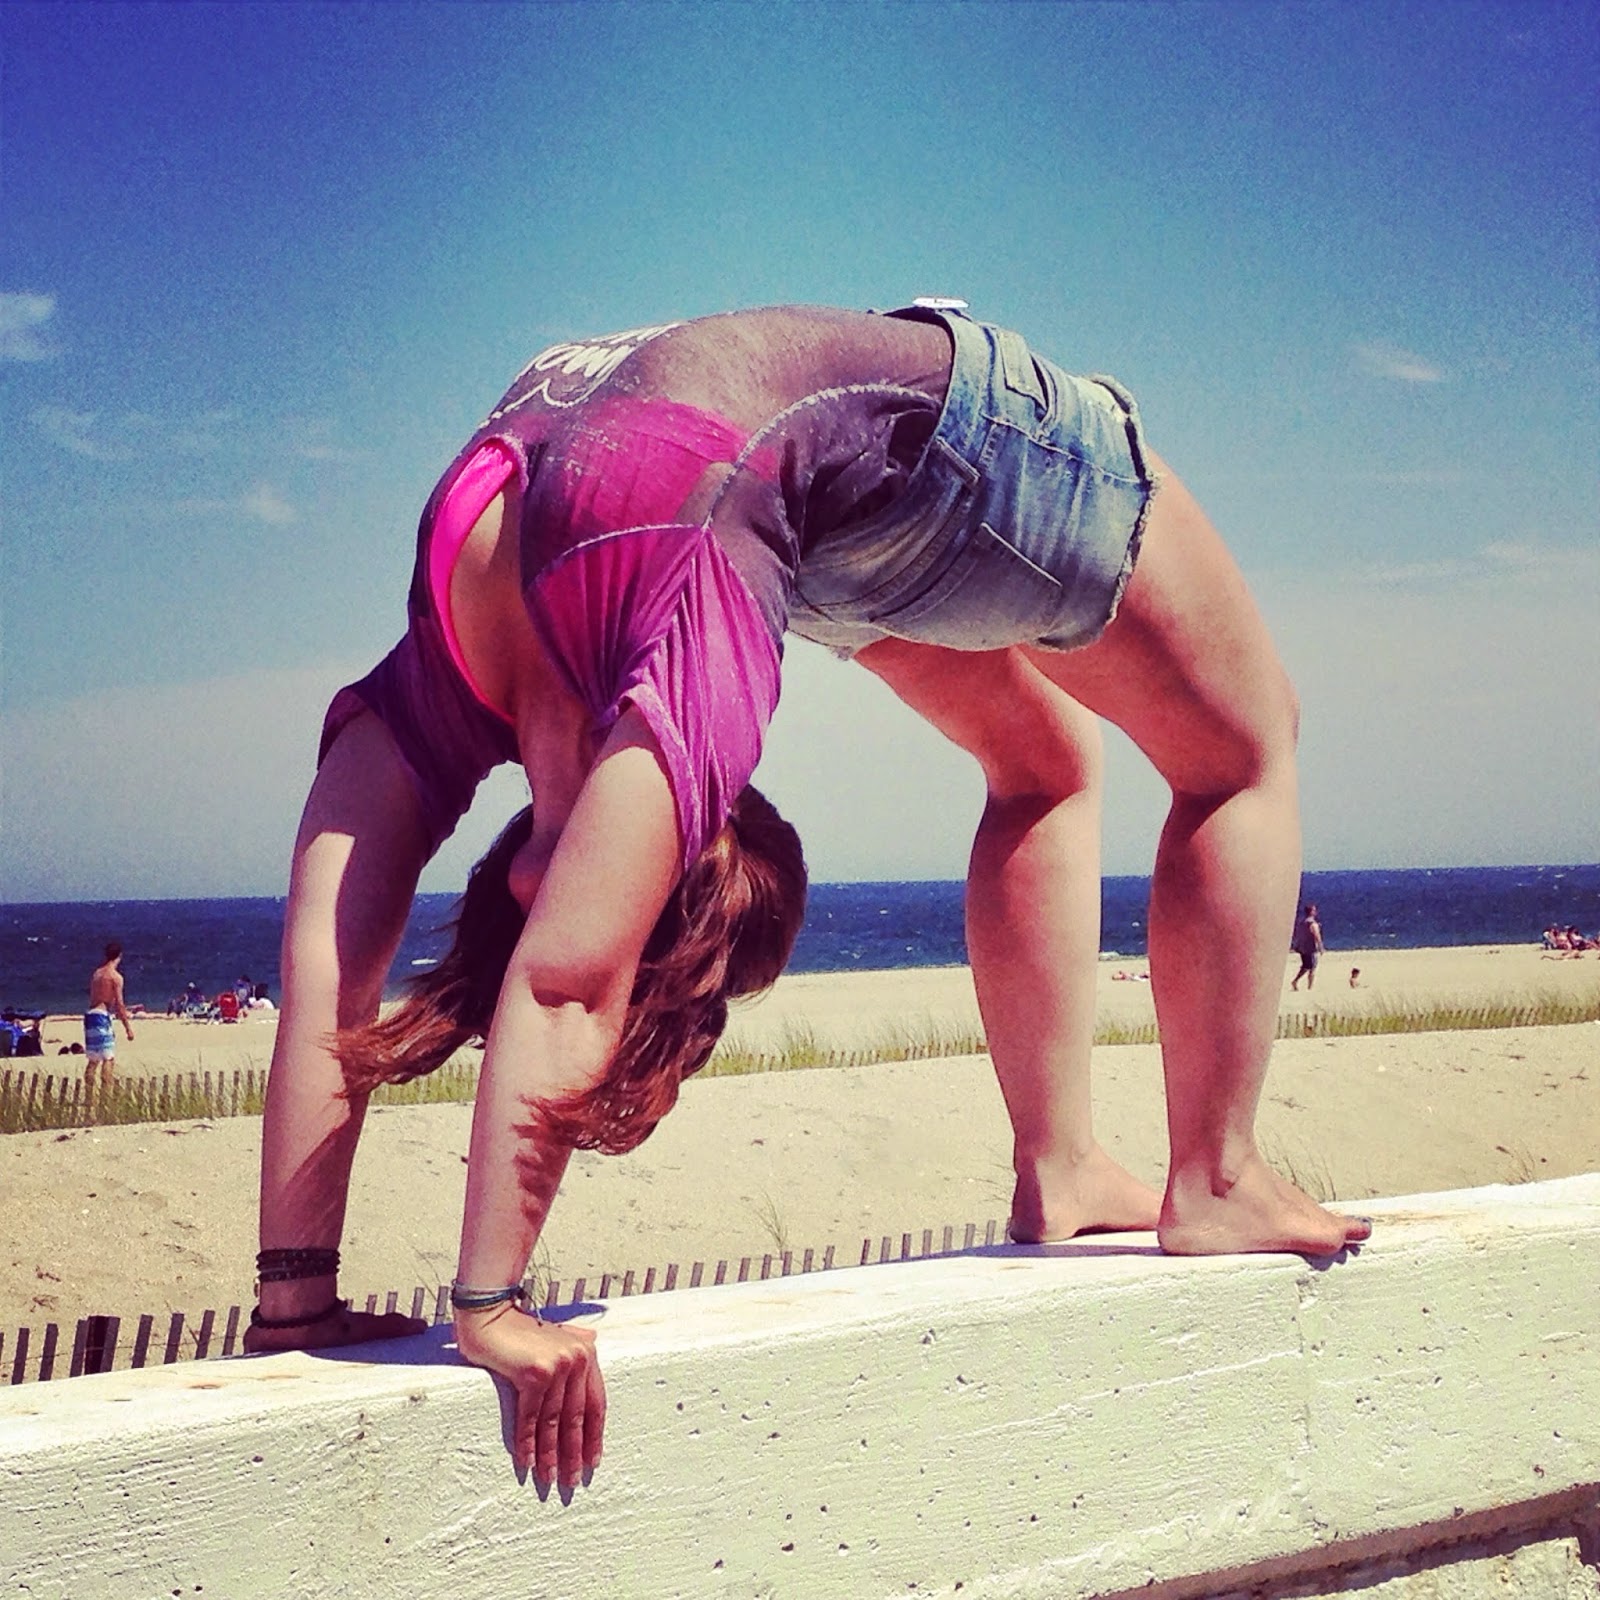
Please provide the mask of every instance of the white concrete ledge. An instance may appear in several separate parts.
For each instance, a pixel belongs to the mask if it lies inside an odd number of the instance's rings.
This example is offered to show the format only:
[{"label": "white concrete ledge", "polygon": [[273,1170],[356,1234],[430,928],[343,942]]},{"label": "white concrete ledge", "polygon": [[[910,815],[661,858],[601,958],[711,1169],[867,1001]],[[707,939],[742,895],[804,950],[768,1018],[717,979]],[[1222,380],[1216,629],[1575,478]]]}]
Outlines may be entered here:
[{"label": "white concrete ledge", "polygon": [[1168,1260],[1146,1235],[961,1256],[611,1302],[599,1315],[611,1410],[606,1460],[594,1484],[564,1504],[516,1481],[503,1448],[497,1391],[485,1374],[457,1365],[445,1331],[338,1360],[291,1356],[170,1367],[0,1389],[0,1595],[213,1597],[664,1596],[1104,1596],[1152,1586],[1163,1596],[1331,1592],[1351,1565],[1402,1572],[1482,1558],[1502,1591],[1519,1550],[1539,1597],[1592,1595],[1600,1482],[1600,1174],[1557,1182],[1370,1203],[1379,1229],[1355,1258],[1319,1268],[1292,1257]]}]

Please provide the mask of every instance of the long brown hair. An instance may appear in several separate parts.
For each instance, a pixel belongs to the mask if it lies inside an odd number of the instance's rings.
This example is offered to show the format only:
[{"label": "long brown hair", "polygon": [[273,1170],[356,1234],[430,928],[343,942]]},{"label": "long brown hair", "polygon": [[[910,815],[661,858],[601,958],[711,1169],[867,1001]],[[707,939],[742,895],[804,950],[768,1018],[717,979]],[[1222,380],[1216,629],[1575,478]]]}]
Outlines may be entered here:
[{"label": "long brown hair", "polygon": [[[758,790],[745,787],[726,824],[675,886],[644,948],[617,1049],[603,1078],[585,1091],[530,1107],[530,1117],[567,1145],[617,1154],[636,1147],[674,1105],[682,1080],[703,1066],[726,1025],[728,1000],[768,988],[784,968],[803,918],[807,880],[799,837]],[[510,862],[531,834],[531,807],[517,814],[471,871],[453,923],[453,945],[435,967],[410,982],[405,1000],[373,1023],[336,1034],[348,1094],[363,1095],[382,1082],[403,1083],[435,1069],[462,1045],[487,1035],[510,959],[526,919],[507,884]]]}]

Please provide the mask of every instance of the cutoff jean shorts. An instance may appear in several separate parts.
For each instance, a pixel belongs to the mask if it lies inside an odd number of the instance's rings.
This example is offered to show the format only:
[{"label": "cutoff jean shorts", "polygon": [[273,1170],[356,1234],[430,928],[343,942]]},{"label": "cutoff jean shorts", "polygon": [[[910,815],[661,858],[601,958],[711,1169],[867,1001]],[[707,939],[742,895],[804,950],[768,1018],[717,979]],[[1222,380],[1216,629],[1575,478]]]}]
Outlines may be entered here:
[{"label": "cutoff jean shorts", "polygon": [[1155,479],[1148,461],[1136,404],[1115,379],[1074,376],[1032,353],[1019,335],[954,312],[913,306],[887,314],[943,324],[955,345],[950,385],[934,434],[899,498],[871,518],[821,536],[803,553],[791,602],[789,629],[846,657],[885,636],[978,652],[1024,643],[1065,651],[1093,642],[1111,621],[1133,568]]}]

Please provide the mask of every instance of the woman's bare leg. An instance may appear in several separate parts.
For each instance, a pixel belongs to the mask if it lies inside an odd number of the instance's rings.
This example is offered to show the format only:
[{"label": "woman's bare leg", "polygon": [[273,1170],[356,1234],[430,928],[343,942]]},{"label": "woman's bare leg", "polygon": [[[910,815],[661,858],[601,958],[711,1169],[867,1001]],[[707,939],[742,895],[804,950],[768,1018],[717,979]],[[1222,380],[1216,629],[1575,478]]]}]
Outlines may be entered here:
[{"label": "woman's bare leg", "polygon": [[1026,1241],[1066,1237],[1088,1229],[1154,1228],[1160,1197],[1110,1158],[1093,1136],[1090,1083],[1100,911],[1099,847],[1101,756],[1098,722],[1014,651],[972,654],[890,640],[873,645],[857,657],[925,718],[980,760],[990,790],[970,859],[966,901],[967,942],[989,1047],[1014,1131],[1015,1186],[1010,1223],[1013,1237]]},{"label": "woman's bare leg", "polygon": [[1321,1255],[1367,1235],[1370,1225],[1327,1211],[1269,1169],[1254,1143],[1254,1121],[1275,1031],[1281,973],[1298,893],[1300,841],[1294,752],[1298,717],[1297,702],[1261,619],[1230,556],[1189,492],[1169,473],[1151,501],[1142,552],[1117,617],[1096,644],[1069,653],[1030,652],[1031,659],[1070,695],[1123,728],[1151,759],[1174,791],[1156,862],[1149,917],[1152,982],[1163,1047],[1172,1159],[1159,1229],[1163,1247],[1177,1253],[1289,1250]]},{"label": "woman's bare leg", "polygon": [[[366,1108],[364,1099],[343,1099],[343,1075],[328,1042],[336,1027],[354,1026],[375,1016],[384,980],[401,936],[427,851],[418,808],[390,735],[376,718],[366,714],[343,730],[321,764],[306,804],[294,852],[282,950],[282,999],[263,1125],[260,1228],[261,1247],[337,1247],[342,1233],[352,1163]],[[331,1278],[262,1286],[262,1314],[270,1318],[291,1318],[322,1308],[335,1292]]]}]

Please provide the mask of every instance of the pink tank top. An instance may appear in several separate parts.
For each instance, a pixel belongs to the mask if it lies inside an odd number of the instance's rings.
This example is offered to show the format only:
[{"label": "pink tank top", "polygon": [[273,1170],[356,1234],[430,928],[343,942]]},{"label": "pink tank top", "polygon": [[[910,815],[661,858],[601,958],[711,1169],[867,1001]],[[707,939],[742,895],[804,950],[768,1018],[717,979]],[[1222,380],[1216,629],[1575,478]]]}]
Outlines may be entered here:
[{"label": "pink tank top", "polygon": [[[539,635],[603,738],[628,704],[640,711],[661,747],[678,817],[685,868],[716,835],[757,761],[779,693],[779,655],[754,596],[709,528],[671,521],[710,463],[732,461],[744,440],[731,424],[707,412],[661,399],[638,401],[619,396],[607,406],[604,424],[568,450],[567,547],[541,570],[524,578],[524,601]],[[471,679],[449,608],[449,578],[470,530],[522,465],[510,443],[491,437],[469,456],[437,508],[428,553],[429,590],[452,661],[477,700],[503,722],[507,720]]]}]

